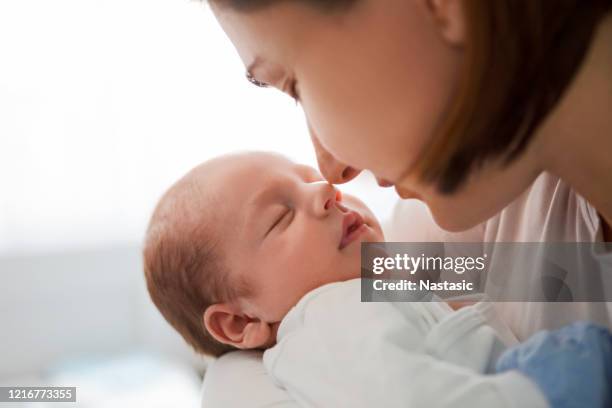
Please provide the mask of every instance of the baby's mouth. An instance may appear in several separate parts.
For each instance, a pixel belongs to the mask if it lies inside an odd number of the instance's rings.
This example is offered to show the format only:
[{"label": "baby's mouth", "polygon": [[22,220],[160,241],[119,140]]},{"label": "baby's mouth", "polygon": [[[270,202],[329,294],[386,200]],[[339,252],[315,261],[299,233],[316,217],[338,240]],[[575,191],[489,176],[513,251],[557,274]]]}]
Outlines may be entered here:
[{"label": "baby's mouth", "polygon": [[347,246],[357,238],[363,230],[366,224],[363,217],[357,212],[353,210],[349,210],[343,214],[342,227],[342,233],[339,245],[340,250]]}]

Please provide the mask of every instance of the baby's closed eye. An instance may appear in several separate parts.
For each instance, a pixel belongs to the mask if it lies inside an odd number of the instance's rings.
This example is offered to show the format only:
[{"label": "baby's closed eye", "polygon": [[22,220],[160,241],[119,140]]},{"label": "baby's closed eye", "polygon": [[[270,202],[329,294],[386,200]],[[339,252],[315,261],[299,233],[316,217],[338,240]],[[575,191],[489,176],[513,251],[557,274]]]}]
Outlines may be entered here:
[{"label": "baby's closed eye", "polygon": [[285,228],[292,222],[294,212],[292,208],[288,207],[284,207],[282,210],[273,217],[273,221],[266,235],[275,230]]}]

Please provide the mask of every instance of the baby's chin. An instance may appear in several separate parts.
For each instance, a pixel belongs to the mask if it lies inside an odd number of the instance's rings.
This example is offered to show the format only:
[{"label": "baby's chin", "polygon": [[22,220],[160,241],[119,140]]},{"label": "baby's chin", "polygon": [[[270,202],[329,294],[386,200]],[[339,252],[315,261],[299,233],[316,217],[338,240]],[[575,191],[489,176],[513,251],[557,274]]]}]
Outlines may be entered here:
[{"label": "baby's chin", "polygon": [[359,240],[352,242],[345,252],[345,257],[343,262],[343,268],[338,268],[338,281],[342,281],[359,278],[361,277],[361,247],[363,243],[378,242],[385,242],[379,227],[377,232],[374,227],[369,226],[368,231],[361,236]]}]

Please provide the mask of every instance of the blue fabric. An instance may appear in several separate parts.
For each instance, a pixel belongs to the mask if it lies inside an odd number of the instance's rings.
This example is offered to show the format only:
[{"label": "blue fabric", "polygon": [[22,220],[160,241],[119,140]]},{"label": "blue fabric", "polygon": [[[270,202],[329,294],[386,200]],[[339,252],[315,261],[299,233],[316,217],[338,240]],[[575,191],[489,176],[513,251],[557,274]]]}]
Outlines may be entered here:
[{"label": "blue fabric", "polygon": [[518,370],[536,383],[553,408],[612,407],[612,335],[608,329],[588,322],[577,322],[557,330],[539,332],[523,343],[504,351],[496,363],[496,371]]}]

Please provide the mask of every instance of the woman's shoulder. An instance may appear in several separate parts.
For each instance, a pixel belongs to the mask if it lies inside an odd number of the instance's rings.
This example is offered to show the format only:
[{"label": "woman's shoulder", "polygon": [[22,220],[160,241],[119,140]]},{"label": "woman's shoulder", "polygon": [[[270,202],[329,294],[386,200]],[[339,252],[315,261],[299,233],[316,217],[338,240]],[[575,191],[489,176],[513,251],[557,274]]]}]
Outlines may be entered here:
[{"label": "woman's shoulder", "polygon": [[534,181],[531,186],[498,214],[484,223],[484,241],[489,242],[589,242],[600,240],[600,221],[596,210],[568,184],[557,176],[544,172]]}]

